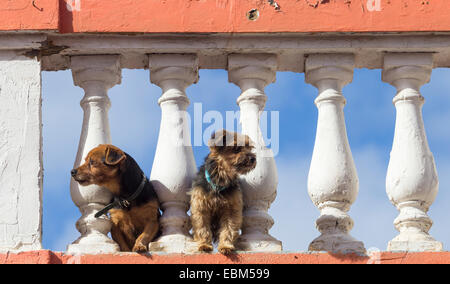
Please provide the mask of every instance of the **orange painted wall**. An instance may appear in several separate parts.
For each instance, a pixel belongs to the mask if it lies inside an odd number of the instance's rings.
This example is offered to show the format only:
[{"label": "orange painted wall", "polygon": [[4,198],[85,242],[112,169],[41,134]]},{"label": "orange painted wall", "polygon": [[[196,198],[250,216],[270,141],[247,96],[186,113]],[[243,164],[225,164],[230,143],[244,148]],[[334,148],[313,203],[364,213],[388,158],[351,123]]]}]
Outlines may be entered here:
[{"label": "orange painted wall", "polygon": [[[189,33],[241,33],[264,32],[376,32],[383,31],[387,32],[408,31],[450,31],[450,0],[380,0],[381,6],[379,12],[374,4],[368,6],[366,2],[378,0],[276,0],[281,9],[277,10],[265,0],[106,0],[102,1],[94,0],[81,0],[79,11],[68,12],[64,6],[61,21],[61,33],[78,32],[137,32],[160,33],[178,32]],[[255,21],[248,20],[246,14],[253,9],[257,9],[261,12],[259,19]],[[71,2],[78,0],[61,0]]]},{"label": "orange painted wall", "polygon": [[4,31],[27,30],[58,30],[59,20],[59,0],[0,0],[0,30]]},{"label": "orange painted wall", "polygon": [[382,252],[372,258],[362,256],[350,255],[336,255],[325,253],[312,254],[290,253],[272,254],[264,253],[242,254],[226,257],[222,255],[214,254],[178,255],[155,255],[149,256],[134,254],[112,255],[94,255],[72,256],[57,252],[47,251],[35,251],[16,254],[0,254],[0,264],[263,264],[368,264],[450,264],[450,252],[422,253],[394,253]]},{"label": "orange painted wall", "polygon": [[[101,0],[0,0],[0,30],[8,31],[17,30],[58,30],[63,33],[103,32],[112,33],[116,32],[137,33],[168,33],[172,32],[189,33],[242,33],[265,32],[298,32],[303,33],[326,32],[376,32],[429,31],[450,31],[450,0],[274,0],[282,8],[278,10],[269,4],[269,0]],[[256,21],[250,21],[247,17],[247,13],[253,9],[258,9],[260,16]],[[368,4],[376,1],[380,2],[380,7]]]}]

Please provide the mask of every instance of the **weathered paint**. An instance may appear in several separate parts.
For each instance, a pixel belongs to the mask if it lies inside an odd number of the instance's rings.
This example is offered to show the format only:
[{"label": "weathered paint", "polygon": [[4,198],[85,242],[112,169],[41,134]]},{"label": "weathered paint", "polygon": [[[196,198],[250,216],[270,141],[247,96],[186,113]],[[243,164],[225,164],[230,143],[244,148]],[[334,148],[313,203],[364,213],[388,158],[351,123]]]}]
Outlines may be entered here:
[{"label": "weathered paint", "polygon": [[3,31],[26,30],[58,30],[59,22],[59,0],[2,0],[0,3],[0,30]]},{"label": "weathered paint", "polygon": [[0,264],[450,264],[450,252],[432,253],[396,253],[382,252],[371,256],[373,257],[352,255],[337,255],[325,253],[308,254],[300,253],[285,253],[279,254],[259,253],[239,254],[232,257],[227,257],[217,254],[205,254],[187,255],[175,254],[171,255],[161,254],[154,254],[150,257],[143,255],[136,254],[92,255],[70,256],[59,252],[45,251],[34,251],[17,254],[0,254]]},{"label": "weathered paint", "polygon": [[450,31],[450,11],[447,0],[422,1],[402,0],[395,1],[385,0],[294,0],[278,0],[271,5],[269,0],[110,0],[106,1],[88,0],[2,0],[0,6],[0,31],[29,30],[58,30],[62,33],[104,32],[109,33],[119,32],[136,33],[227,33],[288,32],[310,33],[323,32],[390,32],[413,31]]},{"label": "weathered paint", "polygon": [[325,251],[341,253],[348,253],[353,252],[363,254],[366,250],[363,243],[352,237],[349,233],[353,227],[354,222],[348,214],[351,205],[356,201],[359,189],[359,180],[347,136],[344,114],[344,108],[346,101],[342,91],[343,87],[353,81],[353,72],[355,65],[354,55],[342,54],[317,54],[307,57],[306,64],[305,81],[318,89],[319,94],[315,101],[318,111],[316,138],[308,178],[308,193],[315,206],[320,210],[320,216],[316,222],[316,228],[322,233],[319,237],[313,240],[309,247],[309,251]]},{"label": "weathered paint", "polygon": [[41,249],[42,185],[42,133],[41,110],[41,66],[37,58],[29,58],[12,51],[0,51],[0,185],[0,251],[17,251]]},{"label": "weathered paint", "polygon": [[[379,6],[377,0],[294,0],[277,0],[279,10],[265,0],[111,0],[105,1],[91,0],[61,0],[70,3],[69,10],[65,3],[61,3],[61,33],[103,32],[110,33],[117,32],[176,33],[219,33],[294,32],[304,33],[319,32],[389,32],[412,31],[450,31],[450,12],[448,0],[420,1],[404,0],[379,0]],[[248,15],[252,9],[258,9],[259,17],[255,20],[249,20]]]},{"label": "weathered paint", "polygon": [[[163,211],[160,221],[162,234],[155,242],[151,243],[149,249],[153,251],[161,251],[169,253],[178,252],[178,253],[191,251],[196,247],[189,233],[190,227],[187,212],[189,208],[189,197],[187,193],[190,189],[192,181],[196,174],[197,168],[192,148],[185,143],[191,140],[187,123],[186,110],[189,104],[189,100],[185,92],[186,88],[198,81],[198,56],[185,54],[186,55],[151,55],[149,61],[151,82],[162,88],[162,94],[158,102],[161,108],[161,117],[160,128],[156,150],[150,177]],[[170,161],[177,161],[177,163],[169,162]]]},{"label": "weathered paint", "polygon": [[[95,147],[101,144],[111,144],[111,138],[108,113],[111,104],[108,94],[108,90],[121,82],[121,71],[118,56],[79,56],[71,57],[71,68],[75,86],[83,88],[85,94],[80,104],[84,112],[81,136],[74,166],[76,168],[83,164],[88,153]],[[108,190],[97,185],[81,186],[74,179],[70,179],[70,191],[73,202],[80,210],[81,216],[76,223],[76,227],[81,236],[67,247],[67,252],[73,254],[106,253],[113,253],[119,251],[119,246],[107,236],[111,229],[111,221],[106,218],[95,218],[95,214],[111,201],[112,195]]]},{"label": "weathered paint", "polygon": [[434,157],[429,147],[426,134],[422,111],[425,101],[420,92],[420,87],[430,82],[433,65],[433,54],[411,53],[408,54],[387,54],[384,59],[384,65],[382,79],[396,88],[397,92],[393,100],[396,110],[396,119],[394,137],[386,179],[386,189],[389,199],[400,213],[393,223],[400,234],[388,243],[388,251],[442,251],[443,245],[428,233],[434,221],[426,214],[438,195],[439,180]]}]

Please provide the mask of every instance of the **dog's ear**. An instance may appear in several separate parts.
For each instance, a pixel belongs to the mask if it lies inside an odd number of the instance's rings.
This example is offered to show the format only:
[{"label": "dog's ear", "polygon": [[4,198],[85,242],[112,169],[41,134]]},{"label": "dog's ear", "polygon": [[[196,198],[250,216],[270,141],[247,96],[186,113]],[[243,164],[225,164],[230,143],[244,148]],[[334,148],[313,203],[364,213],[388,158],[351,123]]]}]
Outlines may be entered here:
[{"label": "dog's ear", "polygon": [[105,161],[104,161],[106,165],[115,166],[117,165],[125,159],[126,157],[125,153],[120,150],[111,147],[107,147],[105,155]]},{"label": "dog's ear", "polygon": [[208,146],[212,148],[217,148],[229,146],[233,146],[235,142],[235,134],[231,132],[229,132],[225,130],[221,130],[212,134],[211,138],[208,143]]},{"label": "dog's ear", "polygon": [[245,147],[255,148],[255,144],[251,138],[247,135],[243,135],[243,141],[244,141],[243,143]]}]

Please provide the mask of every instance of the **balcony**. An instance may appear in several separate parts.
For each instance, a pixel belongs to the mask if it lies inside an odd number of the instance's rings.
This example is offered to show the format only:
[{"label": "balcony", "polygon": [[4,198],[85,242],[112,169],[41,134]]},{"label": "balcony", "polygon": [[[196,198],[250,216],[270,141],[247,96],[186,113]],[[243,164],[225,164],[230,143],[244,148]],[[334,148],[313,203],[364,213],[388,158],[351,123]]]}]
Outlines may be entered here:
[{"label": "balcony", "polygon": [[[159,3],[150,9],[144,6],[122,8],[114,3],[87,1],[21,1],[23,5],[0,11],[0,15],[10,19],[0,26],[0,92],[11,96],[1,96],[0,150],[0,252],[0,263],[351,263],[450,263],[450,257],[443,249],[443,244],[429,233],[433,221],[427,213],[437,197],[439,181],[435,161],[429,146],[422,111],[425,101],[420,89],[429,83],[433,69],[450,67],[450,21],[439,12],[446,5],[445,1],[408,7],[389,4],[360,7],[340,4],[295,5],[290,1],[280,1],[255,5],[252,1],[206,1],[192,5]],[[108,110],[114,102],[109,97],[109,90],[122,83],[123,69],[147,70],[151,83],[160,88],[161,124],[150,179],[154,184],[162,206],[162,237],[149,245],[154,257],[118,253],[118,245],[108,236],[111,226],[108,218],[95,219],[94,214],[110,202],[111,196],[105,189],[97,186],[82,187],[72,181],[69,189],[74,205],[79,208],[81,215],[76,224],[80,237],[62,253],[42,250],[43,177],[42,114],[42,71],[71,71],[74,85],[84,90],[81,106],[84,114],[75,166],[79,165],[89,151],[98,144],[112,143]],[[190,103],[187,87],[202,82],[198,72],[205,69],[226,70],[230,84],[237,86],[242,93],[236,97],[241,113],[242,131],[257,142],[258,168],[244,179],[244,224],[239,242],[239,253],[234,258],[197,254],[190,234],[188,189],[197,168],[191,145],[191,131],[186,122],[185,112]],[[306,83],[314,87],[317,93],[315,102],[318,112],[317,129],[306,189],[320,216],[315,220],[319,237],[310,241],[308,254],[284,253],[282,242],[269,233],[275,222],[268,212],[277,195],[278,174],[274,156],[265,146],[260,127],[260,116],[270,98],[265,93],[266,86],[276,83],[277,73],[286,71],[304,75]],[[373,252],[351,234],[354,222],[349,211],[357,200],[359,189],[359,178],[348,139],[344,110],[347,101],[344,87],[352,84],[355,69],[381,70],[379,81],[393,86],[392,97],[396,112],[395,131],[386,179],[387,198],[398,210],[398,216],[393,222],[399,234],[386,245],[388,252]],[[331,13],[337,14],[336,27],[323,18]],[[417,25],[416,17],[428,17],[428,25]],[[215,12],[206,19],[198,22],[207,8]],[[308,23],[296,20],[296,13],[310,17]],[[402,19],[387,25],[385,20],[396,16]],[[124,22],[110,21],[114,17],[122,18]],[[159,11],[178,11],[173,15]]]}]

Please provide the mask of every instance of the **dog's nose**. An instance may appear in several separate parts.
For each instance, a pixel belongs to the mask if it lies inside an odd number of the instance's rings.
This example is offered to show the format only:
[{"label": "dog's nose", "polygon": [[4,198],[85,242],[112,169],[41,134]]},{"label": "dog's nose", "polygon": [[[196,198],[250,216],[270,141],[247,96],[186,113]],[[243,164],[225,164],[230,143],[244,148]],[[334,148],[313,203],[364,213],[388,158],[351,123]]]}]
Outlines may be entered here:
[{"label": "dog's nose", "polygon": [[251,157],[250,160],[251,163],[255,163],[256,161],[256,157]]},{"label": "dog's nose", "polygon": [[77,171],[78,170],[75,169],[71,170],[71,175],[72,177],[76,176],[77,172]]}]

